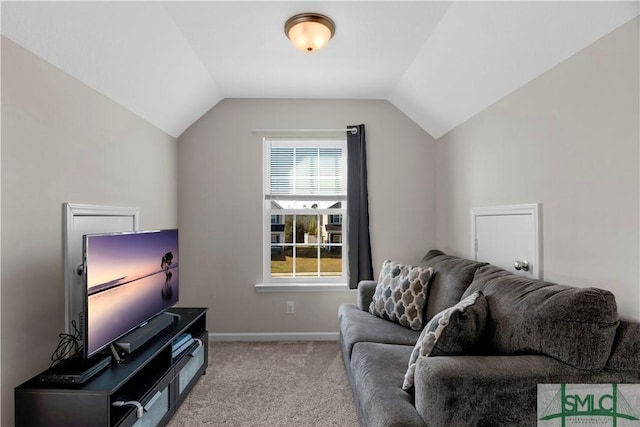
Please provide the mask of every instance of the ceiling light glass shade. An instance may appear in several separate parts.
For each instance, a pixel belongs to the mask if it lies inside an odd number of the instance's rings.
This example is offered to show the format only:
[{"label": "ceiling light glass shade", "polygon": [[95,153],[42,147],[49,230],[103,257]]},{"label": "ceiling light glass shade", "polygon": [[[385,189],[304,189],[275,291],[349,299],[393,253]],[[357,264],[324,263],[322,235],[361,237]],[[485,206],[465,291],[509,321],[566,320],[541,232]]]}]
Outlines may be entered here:
[{"label": "ceiling light glass shade", "polygon": [[333,36],[335,31],[335,24],[331,19],[323,15],[311,13],[302,13],[289,18],[285,24],[285,33],[292,42],[296,48],[304,52],[312,52],[320,49],[326,45]]}]

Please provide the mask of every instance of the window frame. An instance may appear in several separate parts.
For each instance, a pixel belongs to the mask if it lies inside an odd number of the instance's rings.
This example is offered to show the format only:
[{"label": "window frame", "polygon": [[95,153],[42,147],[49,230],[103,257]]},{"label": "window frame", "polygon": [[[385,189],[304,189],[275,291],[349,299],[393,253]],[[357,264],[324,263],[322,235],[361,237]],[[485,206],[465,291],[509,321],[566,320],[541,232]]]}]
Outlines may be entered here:
[{"label": "window frame", "polygon": [[[292,277],[272,277],[271,272],[271,229],[273,212],[272,203],[275,199],[326,201],[338,200],[341,204],[340,208],[295,208],[278,209],[277,214],[284,218],[288,215],[316,215],[320,218],[324,215],[342,215],[342,234],[347,233],[348,225],[346,220],[347,186],[347,141],[346,137],[337,138],[333,137],[300,138],[266,137],[263,140],[263,180],[262,185],[263,221],[263,283],[255,287],[265,291],[270,289],[277,290],[285,290],[291,287],[298,287],[302,290],[318,290],[324,288],[334,290],[340,289],[344,286],[348,287],[348,280],[347,239],[343,237],[342,242],[338,244],[330,242],[332,246],[340,246],[342,250],[342,267],[340,276],[322,276],[308,277],[295,275],[295,266]],[[271,196],[271,148],[275,143],[279,147],[311,147],[342,148],[342,165],[343,195],[310,195],[306,197],[297,198],[293,196]],[[292,246],[309,246],[294,240]],[[322,246],[322,241],[316,244]]]}]

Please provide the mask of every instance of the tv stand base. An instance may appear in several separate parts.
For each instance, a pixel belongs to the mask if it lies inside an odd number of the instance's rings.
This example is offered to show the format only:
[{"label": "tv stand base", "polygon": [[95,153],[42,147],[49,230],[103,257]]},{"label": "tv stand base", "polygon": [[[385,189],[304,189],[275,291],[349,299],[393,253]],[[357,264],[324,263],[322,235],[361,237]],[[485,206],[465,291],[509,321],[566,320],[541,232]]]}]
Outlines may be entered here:
[{"label": "tv stand base", "polygon": [[110,344],[109,349],[114,361],[117,363],[123,362],[121,361],[124,359],[122,359],[114,345],[115,344]]},{"label": "tv stand base", "polygon": [[132,353],[158,334],[171,325],[171,324],[179,318],[169,315],[161,314],[153,318],[143,325],[139,327],[123,337],[115,343],[115,347],[126,354]]}]

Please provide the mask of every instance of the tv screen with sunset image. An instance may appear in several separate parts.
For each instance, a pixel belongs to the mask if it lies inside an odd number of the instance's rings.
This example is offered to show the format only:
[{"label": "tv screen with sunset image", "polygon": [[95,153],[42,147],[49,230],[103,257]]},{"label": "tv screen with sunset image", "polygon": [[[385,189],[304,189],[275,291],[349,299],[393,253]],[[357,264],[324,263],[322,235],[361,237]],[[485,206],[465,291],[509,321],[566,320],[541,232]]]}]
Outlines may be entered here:
[{"label": "tv screen with sunset image", "polygon": [[86,285],[86,310],[84,336],[84,357],[89,357],[124,335],[175,304],[178,300],[178,265],[178,229],[154,231],[93,235],[85,235],[84,240],[84,262]]}]

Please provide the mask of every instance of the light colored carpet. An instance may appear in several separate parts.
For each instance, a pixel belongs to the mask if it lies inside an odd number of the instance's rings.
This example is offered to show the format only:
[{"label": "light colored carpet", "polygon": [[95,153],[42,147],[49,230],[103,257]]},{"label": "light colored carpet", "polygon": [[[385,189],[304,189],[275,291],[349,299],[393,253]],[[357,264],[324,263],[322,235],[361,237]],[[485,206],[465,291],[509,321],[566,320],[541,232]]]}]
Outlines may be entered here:
[{"label": "light colored carpet", "polygon": [[199,381],[175,414],[167,427],[222,426],[253,427],[325,427],[336,426],[343,427],[358,426],[356,411],[337,342],[320,342],[213,342],[209,344],[209,365],[206,373]]}]

